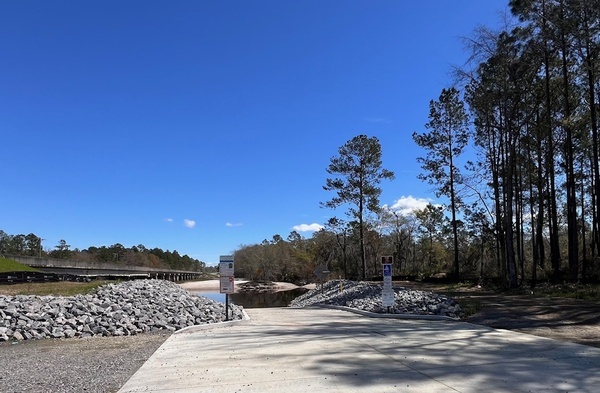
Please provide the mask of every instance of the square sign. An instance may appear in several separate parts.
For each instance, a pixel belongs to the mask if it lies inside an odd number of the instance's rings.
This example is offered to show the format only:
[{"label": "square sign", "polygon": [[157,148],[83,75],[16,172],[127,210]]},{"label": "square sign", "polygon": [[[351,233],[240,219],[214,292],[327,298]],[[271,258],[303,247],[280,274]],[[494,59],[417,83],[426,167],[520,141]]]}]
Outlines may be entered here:
[{"label": "square sign", "polygon": [[219,271],[221,277],[225,276],[229,277],[230,276],[234,276],[234,263],[233,256],[228,255],[226,256],[220,256]]},{"label": "square sign", "polygon": [[232,276],[226,277],[228,276],[221,276],[220,279],[220,293],[231,294],[229,293],[234,293],[235,289],[234,284],[234,277]]},{"label": "square sign", "polygon": [[220,293],[226,293],[224,294],[234,293],[234,260],[233,255],[224,255],[220,257],[219,267],[220,281]]},{"label": "square sign", "polygon": [[391,291],[386,291],[382,293],[382,306],[385,307],[393,307],[395,303],[394,293],[393,290]]},{"label": "square sign", "polygon": [[384,264],[393,264],[393,256],[382,256],[381,259],[381,263]]}]

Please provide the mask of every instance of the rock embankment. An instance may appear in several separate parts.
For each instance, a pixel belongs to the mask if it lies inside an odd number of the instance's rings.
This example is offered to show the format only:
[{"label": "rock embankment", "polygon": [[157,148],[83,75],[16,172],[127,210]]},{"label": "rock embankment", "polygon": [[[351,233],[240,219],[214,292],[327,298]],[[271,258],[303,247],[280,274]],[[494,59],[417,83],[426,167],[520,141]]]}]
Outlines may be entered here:
[{"label": "rock embankment", "polygon": [[[109,284],[99,287],[91,294],[68,297],[19,295],[15,296],[0,296],[0,341],[101,336],[124,336],[164,329],[171,331],[176,331],[189,326],[221,322],[225,320],[225,304],[190,293],[172,282],[161,280],[137,280],[113,284]],[[243,319],[242,307],[230,305],[230,320]]]},{"label": "rock embankment", "polygon": [[[291,302],[290,307],[304,307],[314,305],[330,305],[343,306],[376,313],[387,313],[389,309],[383,307],[381,297],[382,289],[381,285],[345,280],[331,280],[324,284],[322,288],[318,287],[298,297]],[[454,318],[460,318],[463,313],[461,307],[452,298],[431,292],[426,292],[394,286],[395,305],[389,311],[396,314],[439,315]]]}]

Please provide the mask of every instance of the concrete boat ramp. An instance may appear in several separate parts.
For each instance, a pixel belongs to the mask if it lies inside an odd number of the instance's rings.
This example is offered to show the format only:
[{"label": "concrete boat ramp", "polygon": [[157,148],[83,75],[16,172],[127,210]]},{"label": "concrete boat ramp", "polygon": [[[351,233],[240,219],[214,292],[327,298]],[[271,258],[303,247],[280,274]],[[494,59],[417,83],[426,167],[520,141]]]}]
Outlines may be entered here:
[{"label": "concrete boat ramp", "polygon": [[346,392],[600,392],[600,348],[562,342],[515,332],[450,320],[377,318],[336,309],[320,308],[266,308],[246,310],[249,321],[191,327],[172,335],[130,379],[119,392]]}]

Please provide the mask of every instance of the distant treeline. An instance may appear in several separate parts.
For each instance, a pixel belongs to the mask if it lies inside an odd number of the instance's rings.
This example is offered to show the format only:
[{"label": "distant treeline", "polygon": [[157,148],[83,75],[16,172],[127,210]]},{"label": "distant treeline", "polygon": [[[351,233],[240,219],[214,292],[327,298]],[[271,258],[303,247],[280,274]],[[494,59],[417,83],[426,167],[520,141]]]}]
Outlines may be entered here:
[{"label": "distant treeline", "polygon": [[76,248],[72,250],[65,240],[61,240],[51,251],[42,250],[42,238],[32,233],[26,234],[10,235],[0,229],[0,254],[5,255],[46,257],[60,259],[90,262],[107,262],[121,264],[129,266],[142,266],[162,269],[196,271],[203,271],[205,263],[185,255],[180,255],[176,250],[170,251],[165,251],[159,248],[148,249],[142,244],[128,248],[119,243],[108,246],[97,247],[93,246],[82,250]]}]

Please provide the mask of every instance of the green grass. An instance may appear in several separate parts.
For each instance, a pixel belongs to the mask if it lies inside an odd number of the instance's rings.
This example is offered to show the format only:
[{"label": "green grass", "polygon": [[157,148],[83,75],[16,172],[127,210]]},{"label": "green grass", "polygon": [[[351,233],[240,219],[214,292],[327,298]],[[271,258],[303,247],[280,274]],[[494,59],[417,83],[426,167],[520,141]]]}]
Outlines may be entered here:
[{"label": "green grass", "polygon": [[[524,286],[512,289],[508,289],[492,286],[486,287],[482,290],[488,291],[497,295],[511,295],[542,298],[545,297],[577,299],[596,302],[600,301],[600,284],[580,284],[566,283],[562,284],[540,283],[532,290],[529,286]],[[482,304],[477,298],[477,292],[471,292],[475,285],[471,283],[455,283],[433,284],[429,283],[422,285],[423,289],[432,291],[446,295],[456,300],[461,306],[467,317],[476,314],[482,310]]]},{"label": "green grass", "polygon": [[15,272],[40,272],[39,270],[9,259],[0,256],[0,273]]},{"label": "green grass", "polygon": [[98,280],[99,281],[83,282],[77,282],[65,281],[55,282],[33,283],[23,283],[7,285],[0,285],[0,294],[13,296],[18,295],[33,295],[44,296],[48,295],[61,296],[74,296],[80,294],[88,294],[98,287],[110,283],[114,283],[114,281]]},{"label": "green grass", "polygon": [[[86,294],[91,292],[98,287],[112,281],[100,280],[88,282],[72,282],[68,281],[50,282],[43,282],[23,283],[0,285],[0,295],[34,295],[43,296],[47,295],[62,296],[72,296],[80,294]],[[0,257],[0,273],[17,272],[40,272],[39,270],[6,258]]]},{"label": "green grass", "polygon": [[600,301],[600,284],[562,284],[558,285],[538,285],[533,290],[534,296],[540,296],[564,298],[577,299],[589,301]]}]

